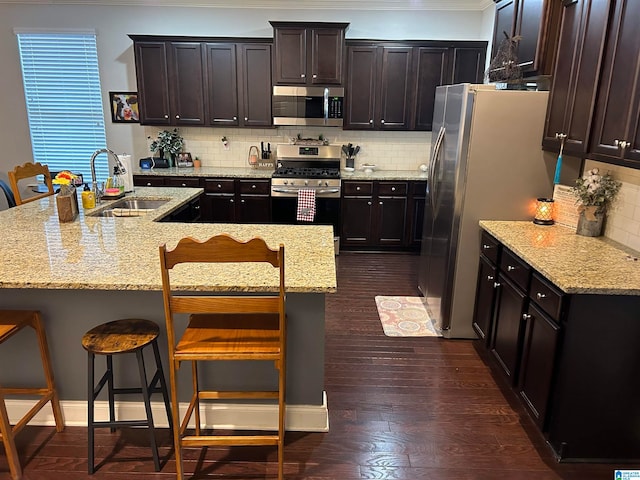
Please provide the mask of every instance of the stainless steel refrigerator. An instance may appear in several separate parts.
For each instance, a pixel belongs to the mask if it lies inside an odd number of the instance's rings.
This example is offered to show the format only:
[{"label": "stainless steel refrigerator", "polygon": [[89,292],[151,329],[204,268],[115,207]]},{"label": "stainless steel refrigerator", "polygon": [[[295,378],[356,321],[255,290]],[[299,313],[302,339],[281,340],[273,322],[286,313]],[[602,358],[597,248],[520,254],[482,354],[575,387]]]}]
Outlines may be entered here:
[{"label": "stainless steel refrigerator", "polygon": [[458,84],[438,87],[435,102],[432,140],[419,272],[419,289],[425,297],[431,318],[446,338],[475,338],[472,323],[479,256],[480,231],[478,220],[532,220],[536,197],[552,196],[554,164],[545,159],[541,147],[548,92],[530,91],[497,90],[491,85]]}]

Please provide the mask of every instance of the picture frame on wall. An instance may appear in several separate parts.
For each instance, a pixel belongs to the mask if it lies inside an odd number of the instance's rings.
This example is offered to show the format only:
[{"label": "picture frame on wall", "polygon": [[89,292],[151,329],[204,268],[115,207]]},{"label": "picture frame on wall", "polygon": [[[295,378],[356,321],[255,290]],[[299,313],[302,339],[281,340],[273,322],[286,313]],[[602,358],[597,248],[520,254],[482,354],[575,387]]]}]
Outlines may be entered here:
[{"label": "picture frame on wall", "polygon": [[112,120],[113,123],[139,123],[138,95],[137,92],[109,92],[111,110]]}]

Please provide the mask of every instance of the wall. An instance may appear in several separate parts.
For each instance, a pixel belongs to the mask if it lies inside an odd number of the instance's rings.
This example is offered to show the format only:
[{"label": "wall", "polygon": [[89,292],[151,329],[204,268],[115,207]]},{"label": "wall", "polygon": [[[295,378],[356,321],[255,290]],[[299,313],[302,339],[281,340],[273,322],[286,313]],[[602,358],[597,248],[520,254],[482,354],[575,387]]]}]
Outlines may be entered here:
[{"label": "wall", "polygon": [[[486,40],[490,38],[487,27],[489,15],[485,12],[443,11],[280,10],[271,9],[180,7],[72,5],[36,5],[0,4],[0,87],[3,93],[0,120],[0,142],[4,150],[0,160],[0,176],[17,164],[32,160],[29,132],[22,85],[21,72],[14,29],[57,30],[94,30],[97,34],[99,64],[106,118],[110,118],[108,107],[108,91],[136,91],[135,70],[132,43],[127,34],[147,34],[273,37],[269,20],[347,21],[351,24],[347,32],[347,38],[433,39]],[[210,128],[206,129],[184,129],[185,137],[194,151],[201,148],[205,162],[224,163],[230,159],[234,164],[240,162],[248,145],[268,136],[285,138],[292,133],[287,130],[285,134],[278,129],[265,133],[261,130],[225,130]],[[393,136],[373,134],[350,134],[337,130],[333,134],[325,130],[325,135],[338,136],[353,143],[371,141],[371,148],[363,146],[363,158],[376,152],[388,152],[424,163],[428,144],[413,148],[416,142],[414,134],[399,133]],[[118,152],[132,153],[137,158],[148,155],[146,137],[158,133],[138,125],[114,124],[109,121],[105,125],[109,147]],[[207,138],[218,139],[223,135],[233,137],[231,154],[213,158],[219,143],[216,139],[207,145]],[[430,135],[419,135],[427,141]],[[382,164],[383,157],[374,161]]]}]

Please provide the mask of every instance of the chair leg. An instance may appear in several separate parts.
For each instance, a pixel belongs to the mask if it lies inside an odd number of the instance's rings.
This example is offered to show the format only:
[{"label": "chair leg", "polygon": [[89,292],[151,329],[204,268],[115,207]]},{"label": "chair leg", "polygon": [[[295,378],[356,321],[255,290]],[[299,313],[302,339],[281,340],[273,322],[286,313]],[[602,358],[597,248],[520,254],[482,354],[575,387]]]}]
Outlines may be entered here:
[{"label": "chair leg", "polygon": [[33,327],[35,330],[37,335],[42,362],[43,367],[48,389],[51,396],[50,400],[53,412],[57,432],[62,432],[64,428],[64,422],[57,392],[55,385],[54,376],[46,337],[46,333],[40,314],[36,310],[34,317]]},{"label": "chair leg", "polygon": [[[109,414],[110,422],[115,422],[115,402],[114,385],[113,364],[113,360],[112,355],[106,355],[107,371],[107,384],[108,398]],[[116,429],[115,427],[111,427],[110,430],[111,433],[115,433]]]},{"label": "chair leg", "polygon": [[88,431],[88,472],[90,475],[94,473],[94,397],[94,371],[95,355],[89,351],[88,356],[88,410],[88,419],[87,423]]},{"label": "chair leg", "polygon": [[147,428],[149,432],[152,452],[155,469],[156,471],[160,471],[160,465],[158,453],[157,442],[156,442],[154,425],[150,401],[150,397],[142,349],[135,350],[139,370],[141,386],[141,390],[143,397],[147,420]]},{"label": "chair leg", "polygon": [[286,375],[285,360],[283,357],[278,367],[279,371],[279,401],[278,408],[279,412],[278,429],[279,427],[278,436],[279,434],[278,443],[278,480],[284,480],[284,449],[286,402]]},{"label": "chair leg", "polygon": [[11,424],[10,424],[6,408],[5,399],[3,394],[0,390],[0,430],[8,462],[12,480],[20,480],[22,477],[22,469],[20,464]]},{"label": "chair leg", "polygon": [[153,340],[152,345],[154,353],[154,357],[156,362],[156,366],[160,376],[159,380],[161,392],[165,406],[167,417],[168,422],[171,434],[173,431],[173,425],[172,418],[171,409],[168,390],[165,378],[158,346],[157,344],[157,340]]},{"label": "chair leg", "polygon": [[192,361],[192,390],[195,396],[195,433],[198,437],[201,433],[201,423],[200,410],[199,391],[198,372],[197,361]]},{"label": "chair leg", "polygon": [[171,401],[172,411],[173,433],[175,455],[176,467],[176,480],[184,480],[184,467],[182,459],[182,451],[181,440],[180,423],[179,406],[177,392],[177,378],[179,367],[179,361],[172,359],[172,363],[170,371],[170,379]]}]

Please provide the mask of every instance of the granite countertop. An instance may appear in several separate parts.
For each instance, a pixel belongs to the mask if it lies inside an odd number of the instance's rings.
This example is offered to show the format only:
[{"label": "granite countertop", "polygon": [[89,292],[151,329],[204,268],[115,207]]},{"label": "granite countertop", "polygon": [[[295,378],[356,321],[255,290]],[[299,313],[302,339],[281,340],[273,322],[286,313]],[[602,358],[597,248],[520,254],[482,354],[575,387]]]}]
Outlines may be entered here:
[{"label": "granite countertop", "polygon": [[605,237],[586,237],[575,234],[575,230],[558,225],[548,226],[537,225],[530,221],[487,221],[481,220],[480,226],[567,294],[640,295],[640,252],[629,249]]},{"label": "granite countertop", "polygon": [[[170,176],[201,177],[230,178],[271,178],[274,169],[243,167],[232,168],[228,167],[172,168],[148,169],[142,169],[138,167],[133,167],[133,175]],[[371,173],[366,173],[361,170],[357,170],[352,173],[342,169],[341,174],[342,180],[386,180],[427,181],[427,173],[417,170],[400,170],[394,171],[388,170],[376,170]]]},{"label": "granite countertop", "polygon": [[[285,246],[287,292],[296,293],[333,293],[337,287],[332,226],[260,225],[176,223],[154,221],[200,195],[202,188],[158,188],[136,187],[135,191],[124,198],[172,198],[170,202],[148,215],[128,218],[90,216],[109,205],[104,202],[95,209],[84,211],[79,200],[80,213],[73,222],[59,223],[54,195],[49,197],[0,212],[0,227],[4,244],[0,252],[0,288],[135,290],[162,290],[158,246],[164,243],[171,249],[182,237],[190,236],[203,241],[219,233],[227,233],[240,240],[247,240],[255,236],[263,237],[270,247],[275,248],[282,242]],[[196,264],[176,266],[173,285],[177,290],[204,291],[272,291],[278,288],[277,272],[267,266],[263,269],[250,269],[237,264],[218,265],[214,275],[209,268],[196,271]]]}]

